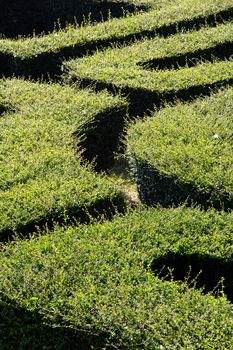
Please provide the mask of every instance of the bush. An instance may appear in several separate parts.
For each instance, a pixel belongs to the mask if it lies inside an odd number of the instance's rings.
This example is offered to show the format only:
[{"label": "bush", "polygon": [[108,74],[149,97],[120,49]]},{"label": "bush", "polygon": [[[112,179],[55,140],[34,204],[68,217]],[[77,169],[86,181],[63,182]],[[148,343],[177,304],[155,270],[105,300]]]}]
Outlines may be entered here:
[{"label": "bush", "polygon": [[211,23],[220,22],[232,16],[232,0],[209,0],[204,2],[189,0],[183,1],[177,0],[175,1],[156,2],[155,7],[161,5],[161,9],[156,8],[146,13],[140,13],[133,16],[129,15],[121,19],[111,19],[103,23],[77,26],[68,26],[63,30],[55,31],[47,35],[37,36],[30,38],[23,38],[18,40],[2,39],[0,41],[1,46],[0,55],[1,69],[0,73],[9,75],[14,74],[32,76],[40,76],[47,73],[55,75],[59,74],[62,59],[79,56],[89,53],[97,48],[101,48],[118,42],[129,42],[144,35],[153,36],[157,33],[168,35],[172,33],[176,33],[178,29],[184,28],[191,28],[195,25],[196,28],[206,23]]},{"label": "bush", "polygon": [[[8,106],[9,102],[14,110],[8,110],[1,117],[1,133],[0,218],[0,235],[1,239],[16,230],[22,232],[29,231],[38,225],[55,220],[62,221],[66,215],[78,219],[87,218],[87,212],[95,214],[115,205],[120,208],[124,207],[125,200],[119,189],[103,176],[94,174],[91,167],[83,161],[82,150],[83,145],[88,146],[89,138],[97,140],[101,146],[110,146],[110,142],[105,143],[104,123],[109,123],[108,119],[118,118],[118,124],[123,122],[123,118],[126,113],[126,101],[113,97],[106,93],[95,94],[88,91],[76,91],[72,88],[54,84],[47,84],[27,82],[22,80],[1,80],[0,93],[2,104]],[[112,137],[118,138],[118,129]],[[112,149],[106,149],[107,156]],[[97,153],[100,146],[97,143],[96,149]]]},{"label": "bush", "polygon": [[81,59],[74,59],[64,63],[70,80],[83,80],[85,84],[97,83],[97,87],[106,87],[112,91],[120,90],[129,96],[131,101],[131,113],[135,115],[144,113],[146,109],[151,109],[155,103],[159,108],[165,101],[174,101],[175,98],[188,99],[192,96],[209,93],[209,88],[220,84],[232,81],[232,60],[225,61],[233,55],[232,44],[233,26],[231,22],[213,27],[204,27],[198,31],[182,32],[166,38],[157,37],[140,41],[122,48],[109,49]]},{"label": "bush", "polygon": [[[119,216],[111,222],[97,223],[67,228],[58,228],[52,233],[28,240],[11,243],[4,247],[0,253],[1,272],[0,279],[1,297],[4,304],[3,310],[11,310],[6,318],[1,318],[2,328],[7,329],[0,341],[2,349],[6,348],[7,340],[17,336],[17,332],[22,332],[18,342],[21,348],[28,349],[42,339],[40,346],[46,346],[47,340],[43,339],[43,334],[57,334],[61,336],[70,330],[69,340],[74,339],[71,348],[78,349],[88,342],[88,348],[103,349],[107,348],[142,349],[207,349],[229,349],[231,345],[232,308],[229,302],[223,297],[221,289],[218,299],[209,294],[204,295],[202,291],[190,286],[185,282],[169,282],[161,279],[159,274],[152,272],[151,267],[155,269],[158,259],[172,252],[182,256],[186,254],[196,254],[204,258],[220,259],[218,265],[231,263],[231,269],[225,270],[228,286],[232,292],[232,214],[218,213],[213,210],[202,213],[198,208],[181,208],[168,210],[160,208],[147,210],[140,208],[123,216]],[[33,323],[27,322],[25,329],[17,326],[14,334],[11,328],[22,315],[25,324],[33,314]],[[34,331],[29,333],[29,328],[34,329],[34,324],[42,325],[37,328],[37,339]],[[207,271],[208,280],[214,276],[215,271]],[[10,325],[9,329],[4,326],[4,322]],[[49,344],[53,340],[49,337]]]},{"label": "bush", "polygon": [[232,141],[232,129],[231,131],[233,104],[232,106],[233,88],[227,88],[205,99],[202,98],[190,104],[179,104],[174,107],[168,107],[153,115],[153,118],[148,118],[144,121],[139,121],[129,129],[128,140],[128,152],[142,201],[149,204],[161,203],[166,206],[175,205],[184,201],[201,203],[204,207],[212,205],[218,208],[228,209],[233,207],[233,195],[232,188],[233,184]]}]

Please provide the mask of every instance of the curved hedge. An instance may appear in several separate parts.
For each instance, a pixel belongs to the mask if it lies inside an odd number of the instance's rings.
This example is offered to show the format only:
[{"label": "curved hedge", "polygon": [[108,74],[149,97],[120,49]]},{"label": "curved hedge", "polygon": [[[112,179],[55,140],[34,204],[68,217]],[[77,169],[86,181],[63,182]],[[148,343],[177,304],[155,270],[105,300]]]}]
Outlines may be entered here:
[{"label": "curved hedge", "polygon": [[[27,16],[25,27],[41,20],[36,11],[43,12],[43,22],[49,26],[46,16],[56,16],[61,13],[68,17],[73,4],[84,10],[94,5],[97,20],[102,5],[104,22],[69,25],[62,29],[64,19],[52,33],[15,40],[0,38],[0,74],[7,76],[42,77],[51,82],[42,83],[15,79],[0,79],[0,349],[104,350],[108,349],[167,350],[191,349],[228,350],[232,348],[233,256],[233,189],[232,134],[233,88],[229,87],[233,80],[233,9],[232,0],[117,0],[51,1],[34,4],[33,0],[23,5],[18,14]],[[125,172],[126,158],[114,164],[114,152],[124,150],[125,126],[129,127],[127,151],[141,199],[146,204],[162,204],[165,208],[158,206],[152,208],[134,203],[130,180],[121,180],[110,174]],[[120,19],[109,18],[108,9],[116,9],[115,15],[122,15],[123,8],[149,10],[131,15],[127,13]],[[148,109],[153,116],[133,125],[126,124],[130,116],[143,116]],[[92,84],[95,90],[106,88],[115,94],[119,90],[126,98],[111,95],[105,91],[98,93],[79,88]],[[9,31],[3,0],[0,17],[0,32],[3,25]],[[212,96],[185,105],[177,100],[189,101],[203,94]],[[121,186],[135,205],[126,212],[127,202]],[[13,12],[22,1],[18,0],[7,8]],[[49,77],[59,80],[60,84],[52,83]],[[155,105],[164,109],[153,113]],[[34,10],[30,19],[26,9]],[[110,177],[98,172],[106,169]],[[190,206],[174,206],[184,202]],[[167,105],[168,100],[176,106]]]},{"label": "curved hedge", "polygon": [[[0,148],[0,239],[4,238],[15,230],[22,232],[32,230],[37,225],[55,220],[61,221],[68,215],[77,219],[86,218],[88,212],[94,214],[106,211],[109,206],[124,207],[125,200],[120,190],[104,176],[94,174],[91,166],[85,164],[82,158],[82,147],[87,146],[90,138],[93,146],[97,151],[102,147],[108,155],[111,150],[111,142],[117,142],[119,129],[113,131],[110,143],[105,142],[105,123],[116,120],[116,126],[122,124],[126,111],[126,101],[113,97],[106,93],[95,94],[89,91],[77,91],[70,87],[66,87],[56,84],[48,84],[27,82],[22,80],[13,79],[0,81],[0,97],[2,104],[8,106],[9,102],[13,106],[1,115],[0,124],[1,133]],[[98,144],[93,144],[95,139]]]},{"label": "curved hedge", "polygon": [[111,91],[120,91],[129,97],[131,104],[130,113],[134,115],[142,115],[147,110],[152,109],[154,105],[161,107],[165,101],[173,101],[178,98],[184,100],[188,100],[201,94],[208,94],[214,88],[222,84],[231,83],[233,79],[233,64],[232,60],[233,50],[233,24],[229,22],[212,27],[203,27],[197,31],[183,32],[164,38],[158,36],[152,39],[144,39],[130,45],[119,48],[111,48],[83,58],[70,60],[63,63],[70,81],[81,80],[85,86],[89,84],[96,84],[97,88],[107,88]]},{"label": "curved hedge", "polygon": [[233,207],[233,190],[232,134],[233,88],[228,88],[205,99],[200,99],[190,104],[178,104],[173,107],[168,107],[164,109],[143,121],[139,121],[129,129],[128,140],[128,151],[141,198],[146,204],[162,203],[167,206],[180,203],[184,201],[201,203],[205,207],[209,205],[226,209]]},{"label": "curved hedge", "polygon": [[[221,286],[218,299],[190,286],[191,282],[170,282],[160,279],[160,275],[151,271],[150,267],[156,268],[159,259],[172,252],[180,256],[195,254],[203,259],[202,267],[207,268],[203,286],[213,279],[218,272],[216,283],[224,276],[227,290],[232,292],[232,214],[218,213],[214,211],[202,212],[198,209],[190,209],[182,208],[166,210],[161,208],[146,210],[139,209],[124,216],[120,216],[109,222],[65,228],[57,228],[54,232],[35,238],[9,244],[0,251],[1,274],[0,278],[1,298],[4,305],[0,310],[9,310],[4,318],[0,318],[1,329],[5,330],[0,340],[0,347],[8,346],[16,340],[21,348],[39,348],[48,344],[54,349],[61,349],[60,345],[69,340],[71,349],[84,349],[93,347],[97,349],[113,348],[136,349],[207,349],[230,349],[232,342],[232,306],[223,296]],[[215,271],[204,266],[209,257],[214,263]],[[23,329],[19,327],[20,314],[25,325]],[[196,259],[189,262],[195,269]],[[69,338],[63,338],[66,332]],[[46,338],[47,333],[53,336]],[[191,278],[200,279],[195,275]]]}]

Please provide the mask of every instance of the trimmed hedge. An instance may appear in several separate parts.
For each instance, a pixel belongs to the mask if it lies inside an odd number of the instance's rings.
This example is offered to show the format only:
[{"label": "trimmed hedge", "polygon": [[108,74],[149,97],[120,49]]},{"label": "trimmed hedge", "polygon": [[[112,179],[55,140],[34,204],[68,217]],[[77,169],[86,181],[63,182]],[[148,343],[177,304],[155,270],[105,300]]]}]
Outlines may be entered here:
[{"label": "trimmed hedge", "polygon": [[[4,247],[0,253],[1,274],[0,285],[2,303],[0,320],[2,333],[0,339],[0,349],[8,349],[10,344],[15,343],[21,349],[40,349],[48,344],[52,349],[61,349],[61,344],[69,341],[70,349],[83,349],[87,348],[102,349],[186,349],[230,349],[232,342],[232,305],[223,297],[221,287],[218,299],[193,287],[184,282],[170,282],[160,279],[160,274],[154,274],[150,268],[156,269],[157,260],[172,252],[181,256],[196,254],[202,260],[205,268],[205,259],[211,258],[219,266],[223,265],[226,287],[232,292],[232,241],[233,237],[232,222],[232,214],[218,213],[213,210],[205,212],[192,208],[181,208],[168,210],[160,208],[148,210],[139,209],[124,216],[119,216],[111,222],[57,229],[52,233],[20,242],[13,242]],[[212,279],[217,271],[210,270],[206,275],[206,279]],[[65,332],[69,335],[68,340],[63,339]],[[23,327],[19,323],[22,317]],[[48,333],[53,336],[47,338]]]},{"label": "trimmed hedge", "polygon": [[[232,81],[233,77],[233,64],[231,59],[228,61],[219,61],[219,60],[233,57],[233,24],[231,23],[219,25],[213,28],[209,27],[204,27],[198,31],[193,31],[186,33],[182,32],[167,38],[157,37],[153,39],[147,39],[122,48],[109,49],[103,52],[99,52],[94,55],[80,59],[76,59],[65,62],[64,65],[71,80],[82,79],[85,84],[97,83],[97,87],[106,87],[112,90],[119,89],[130,96],[132,104],[132,114],[139,114],[153,107],[153,103],[159,106],[166,100],[174,100],[175,96],[180,98],[187,99],[191,96],[207,92],[209,86]],[[173,68],[174,66],[180,70],[173,69],[159,70],[156,68]]]},{"label": "trimmed hedge", "polygon": [[[0,239],[4,238],[14,231],[26,232],[38,225],[55,220],[62,221],[66,215],[78,219],[87,219],[88,214],[96,214],[105,210],[113,211],[113,206],[123,208],[125,204],[124,196],[116,186],[103,176],[94,174],[91,167],[82,160],[86,151],[81,147],[88,147],[89,141],[97,153],[107,147],[105,158],[111,155],[111,147],[115,148],[119,135],[119,126],[123,125],[123,121],[126,113],[126,102],[118,98],[105,93],[95,94],[87,90],[77,91],[70,87],[66,87],[56,84],[47,84],[27,82],[22,80],[12,79],[14,80],[2,80],[0,84],[0,99],[6,106],[10,103],[15,111],[10,110],[2,114],[0,122],[1,133],[0,152]],[[118,120],[114,123],[117,129],[110,132],[111,140],[106,140],[105,130],[110,122],[114,122],[114,118]],[[90,150],[89,155],[94,157],[99,155],[92,154]],[[94,140],[98,143],[93,144]]]},{"label": "trimmed hedge", "polygon": [[[163,69],[172,68],[173,65],[166,67],[166,62],[172,59],[179,61],[183,57],[184,62],[186,57],[192,54],[200,59],[207,54],[224,58],[233,55],[232,47],[233,43],[233,22],[223,24],[219,24],[214,27],[204,26],[197,31],[181,32],[166,38],[157,36],[151,39],[143,39],[135,43],[119,48],[109,48],[102,52],[98,52],[94,55],[88,56],[66,63],[68,67],[70,66],[79,72],[80,77],[89,78],[96,80],[104,80],[109,82],[108,72],[112,67],[116,70],[121,68],[127,71],[132,68],[136,68],[141,65],[147,68],[152,68],[156,69],[165,68]],[[192,63],[187,60],[183,65],[187,66]],[[226,48],[220,53],[221,46]],[[113,82],[116,80],[114,75]],[[228,52],[226,49],[228,44]],[[116,71],[116,79],[118,75]],[[124,86],[123,82],[120,86]]]},{"label": "trimmed hedge", "polygon": [[190,104],[183,104],[179,103],[175,106],[166,108],[143,121],[139,121],[129,129],[128,138],[128,150],[129,156],[141,199],[147,204],[161,203],[166,206],[175,205],[184,201],[201,203],[205,207],[211,205],[217,208],[233,208],[233,166],[232,155],[233,145],[232,141],[233,109],[233,88],[227,88],[205,99],[202,98]]},{"label": "trimmed hedge", "polygon": [[18,40],[0,39],[0,49],[1,74],[9,75],[13,74],[38,76],[48,73],[55,75],[60,73],[61,59],[79,56],[89,53],[98,47],[108,46],[113,43],[131,41],[144,35],[153,36],[157,33],[169,34],[174,33],[181,28],[191,28],[195,25],[196,28],[202,24],[220,22],[231,17],[233,9],[231,0],[209,0],[204,2],[189,0],[184,1],[178,0],[171,2],[162,2],[161,10],[156,9],[152,10],[147,13],[140,13],[134,16],[128,15],[122,19],[111,19],[105,22],[97,24],[76,26],[68,26],[63,30],[55,31],[49,35],[37,36],[30,38],[23,38]]}]

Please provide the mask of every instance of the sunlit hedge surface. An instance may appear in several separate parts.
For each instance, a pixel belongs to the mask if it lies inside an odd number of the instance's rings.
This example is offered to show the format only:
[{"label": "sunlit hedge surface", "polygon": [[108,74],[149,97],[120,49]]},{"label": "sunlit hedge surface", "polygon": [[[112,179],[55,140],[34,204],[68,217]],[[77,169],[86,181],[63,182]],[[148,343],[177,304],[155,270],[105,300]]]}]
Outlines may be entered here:
[{"label": "sunlit hedge surface", "polygon": [[158,36],[152,39],[144,39],[133,44],[118,48],[109,49],[81,59],[74,59],[63,63],[69,78],[74,81],[81,79],[86,84],[97,83],[98,88],[106,87],[112,91],[119,90],[128,95],[132,105],[131,109],[132,114],[141,114],[147,109],[151,109],[154,105],[160,106],[166,101],[173,101],[176,97],[184,100],[207,92],[209,88],[224,83],[231,82],[233,78],[233,63],[231,58],[233,54],[233,26],[230,22],[212,27],[205,26],[197,31],[183,32],[164,38]]},{"label": "sunlit hedge surface", "polygon": [[[89,91],[77,91],[70,87],[66,87],[56,84],[46,84],[29,82],[14,79],[0,81],[0,99],[1,105],[6,107],[0,119],[1,138],[0,145],[0,238],[15,230],[30,230],[35,225],[53,220],[60,220],[68,215],[78,218],[85,216],[85,210],[94,212],[99,210],[103,212],[105,207],[114,204],[121,207],[124,202],[123,195],[111,182],[102,176],[94,174],[90,166],[81,163],[82,155],[82,149],[81,145],[87,137],[92,137],[92,143],[103,140],[102,148],[105,144],[104,140],[105,136],[100,126],[103,121],[108,122],[112,117],[121,119],[126,112],[126,102],[105,93],[94,94]],[[94,127],[97,122],[99,130]],[[92,145],[98,149],[98,145]]]},{"label": "sunlit hedge surface", "polygon": [[[32,17],[22,9],[13,13],[20,0],[10,6],[5,0],[1,3],[0,24],[0,74],[5,77],[0,83],[0,350],[76,350],[205,350],[228,350],[232,349],[233,255],[233,176],[232,148],[233,74],[233,0],[93,0],[43,1],[35,5]],[[26,16],[25,28],[43,19],[31,37],[21,37],[20,18],[15,16]],[[15,24],[9,28],[3,8],[9,6]],[[80,19],[88,8],[96,8],[82,23]],[[53,20],[58,12],[64,15],[53,30]],[[80,8],[79,18],[73,19],[73,4]],[[21,5],[33,10],[34,0]],[[19,35],[16,40],[4,37],[4,25],[8,36]],[[136,184],[140,199],[135,190]]]},{"label": "sunlit hedge surface", "polygon": [[233,123],[233,88],[224,89],[208,98],[202,98],[190,104],[178,104],[174,107],[167,107],[143,121],[139,121],[129,129],[128,138],[128,150],[133,170],[142,200],[149,204],[160,202],[166,205],[176,204],[183,201],[193,202],[200,202],[204,206],[213,205],[219,208],[229,209],[233,207],[233,161],[232,157],[233,149],[232,127]]},{"label": "sunlit hedge surface", "polygon": [[69,58],[73,56],[80,56],[98,47],[109,45],[114,42],[130,41],[139,36],[148,35],[155,35],[152,33],[170,34],[175,32],[181,27],[191,28],[195,25],[196,29],[200,24],[217,22],[230,17],[233,9],[231,0],[217,0],[199,1],[187,0],[185,1],[177,0],[175,1],[162,1],[158,2],[154,9],[134,15],[128,15],[124,18],[118,19],[111,19],[105,22],[97,24],[93,23],[88,25],[74,26],[71,25],[62,30],[56,30],[47,35],[36,36],[28,38],[22,38],[17,40],[5,39],[0,39],[0,58],[1,66],[0,73],[5,74],[10,74],[14,73],[18,74],[37,75],[49,73],[57,74],[57,67],[61,65],[62,58]]},{"label": "sunlit hedge surface", "polygon": [[[116,218],[111,222],[99,223],[59,229],[39,237],[9,244],[0,251],[1,272],[0,281],[2,303],[0,310],[6,317],[0,319],[2,334],[0,345],[11,344],[16,340],[21,348],[35,348],[47,344],[54,349],[62,349],[61,343],[73,349],[95,348],[100,349],[113,348],[136,349],[230,349],[232,342],[232,306],[223,296],[221,277],[225,277],[224,284],[232,294],[232,214],[218,213],[213,210],[205,212],[193,208],[187,209],[182,207],[177,209],[166,209],[158,208],[147,210],[141,208]],[[181,282],[167,281],[162,277],[163,265],[175,267],[174,276],[183,268],[186,281]],[[212,289],[218,285],[218,292],[216,296],[209,294],[204,295],[201,287],[208,286]],[[26,324],[23,329],[18,326],[20,322]],[[201,284],[197,290],[198,284],[201,278]]]}]

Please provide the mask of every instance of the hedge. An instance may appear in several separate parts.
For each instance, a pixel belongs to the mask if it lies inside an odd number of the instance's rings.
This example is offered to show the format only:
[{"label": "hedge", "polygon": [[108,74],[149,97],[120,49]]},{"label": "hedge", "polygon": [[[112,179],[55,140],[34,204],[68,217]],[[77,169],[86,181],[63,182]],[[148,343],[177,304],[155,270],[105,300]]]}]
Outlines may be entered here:
[{"label": "hedge", "polygon": [[[130,45],[119,48],[109,48],[103,51],[98,52],[94,55],[84,57],[67,63],[67,66],[75,69],[77,67],[80,77],[92,78],[96,80],[103,80],[110,81],[110,77],[108,77],[108,70],[112,68],[116,70],[121,68],[127,70],[133,67],[144,66],[145,68],[162,69],[174,68],[170,62],[173,58],[174,64],[180,61],[180,65],[175,68],[181,68],[181,66],[187,66],[192,65],[191,60],[187,57],[192,55],[192,59],[196,58],[200,60],[204,55],[215,56],[222,58],[230,57],[232,55],[233,25],[232,21],[224,24],[219,24],[214,27],[204,26],[197,31],[182,31],[166,38],[159,36],[149,39],[145,38]],[[181,60],[183,57],[183,65]],[[116,77],[119,75],[116,72]]]},{"label": "hedge", "polygon": [[144,35],[153,36],[157,33],[168,35],[175,32],[182,27],[186,28],[198,27],[206,23],[212,23],[221,22],[225,19],[231,18],[233,9],[231,0],[209,0],[204,2],[189,0],[183,1],[177,0],[172,2],[161,2],[162,5],[160,9],[152,9],[151,11],[139,13],[135,15],[127,15],[121,19],[111,19],[102,23],[78,26],[70,25],[62,30],[55,30],[51,33],[47,35],[37,36],[15,40],[5,39],[0,39],[1,51],[0,49],[1,74],[10,75],[12,74],[40,76],[49,72],[53,76],[61,73],[60,69],[62,59],[79,56],[89,53],[96,49],[116,43],[129,42]]},{"label": "hedge", "polygon": [[201,98],[190,104],[178,103],[175,107],[169,106],[143,121],[139,121],[128,130],[128,152],[141,199],[148,204],[162,203],[166,206],[175,205],[184,201],[201,203],[205,207],[211,205],[217,208],[233,208],[233,192],[232,131],[233,89],[229,87],[207,98]]},{"label": "hedge", "polygon": [[[232,81],[233,76],[232,57],[233,24],[231,22],[213,27],[202,27],[199,31],[181,32],[167,38],[157,37],[150,39],[146,39],[124,47],[109,49],[81,59],[75,59],[65,62],[64,66],[71,81],[81,80],[86,84],[96,83],[98,88],[106,87],[113,91],[118,89],[131,97],[132,113],[139,114],[150,108],[155,104],[159,106],[166,101],[174,100],[175,97],[186,99],[201,93],[207,93],[208,87],[213,86],[222,82],[226,83]],[[229,57],[229,61],[225,60]]]},{"label": "hedge", "polygon": [[[0,81],[0,98],[2,105],[6,104],[6,111],[2,114],[0,122],[1,132],[1,146],[0,199],[0,239],[4,238],[14,231],[27,232],[37,225],[47,222],[64,220],[74,216],[77,220],[87,218],[87,213],[92,214],[104,211],[115,206],[123,209],[125,202],[124,197],[119,188],[102,175],[97,175],[93,172],[93,168],[83,160],[85,152],[90,156],[98,158],[98,151],[106,153],[105,157],[111,154],[112,143],[114,148],[119,136],[119,129],[123,123],[126,112],[126,102],[118,98],[105,93],[95,94],[90,91],[77,91],[73,88],[55,84],[34,83],[16,79]],[[106,139],[106,127],[109,136],[108,125],[111,121],[117,130],[110,131],[110,139]],[[90,141],[91,148],[83,151],[82,147],[88,147]]]},{"label": "hedge", "polygon": [[[155,270],[159,259],[173,253],[181,257],[200,257],[205,274],[204,285],[220,271],[218,278],[225,276],[226,287],[232,292],[232,214],[218,213],[213,210],[204,212],[197,208],[165,209],[159,208],[147,210],[140,208],[124,216],[120,216],[109,222],[65,228],[56,228],[54,232],[4,246],[0,253],[1,274],[0,279],[1,298],[2,302],[0,310],[4,317],[0,317],[1,328],[0,349],[9,349],[11,344],[17,344],[19,349],[39,349],[43,348],[61,349],[65,346],[69,349],[154,349],[230,349],[232,342],[232,305],[226,299],[220,286],[219,295],[204,294],[203,289],[195,288],[195,281],[188,281],[188,275],[184,281],[167,281]],[[211,265],[205,265],[210,258],[220,270],[211,270]],[[196,259],[189,263],[195,268]],[[199,277],[195,275],[197,282]]]}]

